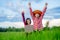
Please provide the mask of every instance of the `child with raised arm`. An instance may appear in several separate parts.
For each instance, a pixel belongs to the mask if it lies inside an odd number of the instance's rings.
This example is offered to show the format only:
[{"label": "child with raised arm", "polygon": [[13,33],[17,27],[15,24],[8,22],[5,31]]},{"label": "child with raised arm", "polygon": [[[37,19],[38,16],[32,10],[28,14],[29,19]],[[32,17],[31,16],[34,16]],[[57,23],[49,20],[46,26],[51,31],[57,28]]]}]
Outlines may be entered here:
[{"label": "child with raised arm", "polygon": [[26,35],[28,35],[29,32],[30,34],[33,30],[33,26],[31,24],[31,19],[29,18],[28,17],[25,21],[24,10],[22,13],[22,17],[24,24],[25,28],[24,26]]},{"label": "child with raised arm", "polygon": [[30,2],[29,4],[29,8],[30,12],[33,22],[34,31],[38,31],[36,30],[41,31],[39,30],[43,28],[42,21],[42,20],[47,8],[47,3],[46,3],[44,8],[43,11],[38,10],[32,11],[31,4]]}]

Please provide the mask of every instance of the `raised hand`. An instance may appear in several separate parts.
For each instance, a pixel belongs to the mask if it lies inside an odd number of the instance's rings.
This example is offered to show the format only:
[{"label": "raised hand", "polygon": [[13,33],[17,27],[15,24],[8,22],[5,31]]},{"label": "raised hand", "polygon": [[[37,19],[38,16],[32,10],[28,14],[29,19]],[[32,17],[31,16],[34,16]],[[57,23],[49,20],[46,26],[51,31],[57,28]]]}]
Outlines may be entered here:
[{"label": "raised hand", "polygon": [[27,4],[30,6],[28,7],[31,7],[31,3]]},{"label": "raised hand", "polygon": [[49,5],[47,4],[49,3],[45,3],[45,6]]}]

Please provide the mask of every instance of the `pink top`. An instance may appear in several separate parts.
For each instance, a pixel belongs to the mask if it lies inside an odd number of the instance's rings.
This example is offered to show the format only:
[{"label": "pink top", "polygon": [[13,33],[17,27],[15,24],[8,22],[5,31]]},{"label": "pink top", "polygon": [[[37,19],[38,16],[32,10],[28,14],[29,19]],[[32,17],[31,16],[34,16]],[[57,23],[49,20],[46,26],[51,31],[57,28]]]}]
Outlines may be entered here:
[{"label": "pink top", "polygon": [[38,29],[39,30],[43,27],[42,22],[43,17],[45,12],[46,12],[47,7],[44,7],[44,10],[43,10],[41,15],[39,19],[34,16],[32,12],[32,8],[30,6],[29,10],[30,8],[30,13],[33,20],[34,25],[33,23],[34,29],[34,30]]}]

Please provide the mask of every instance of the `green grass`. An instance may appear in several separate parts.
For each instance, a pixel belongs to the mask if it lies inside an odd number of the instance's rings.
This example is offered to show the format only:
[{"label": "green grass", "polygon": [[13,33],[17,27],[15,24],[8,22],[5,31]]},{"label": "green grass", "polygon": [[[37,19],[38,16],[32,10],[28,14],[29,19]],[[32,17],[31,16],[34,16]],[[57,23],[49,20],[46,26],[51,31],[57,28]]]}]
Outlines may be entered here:
[{"label": "green grass", "polygon": [[27,37],[25,33],[26,32],[0,32],[0,40],[60,40],[60,27],[54,27],[52,28],[45,28],[39,32],[38,31],[36,32],[32,32],[32,34],[29,34]]}]

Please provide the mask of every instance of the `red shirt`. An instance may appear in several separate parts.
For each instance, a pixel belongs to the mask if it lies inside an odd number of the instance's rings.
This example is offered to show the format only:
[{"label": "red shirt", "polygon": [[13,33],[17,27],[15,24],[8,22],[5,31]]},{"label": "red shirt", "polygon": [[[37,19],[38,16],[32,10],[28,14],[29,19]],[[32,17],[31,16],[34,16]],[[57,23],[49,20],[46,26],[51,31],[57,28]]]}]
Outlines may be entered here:
[{"label": "red shirt", "polygon": [[33,22],[34,30],[38,30],[36,29],[41,30],[39,29],[43,28],[42,21],[44,14],[46,11],[47,7],[44,7],[44,11],[43,9],[41,16],[38,18],[35,17],[32,12],[32,8],[28,8],[30,9],[30,13],[33,20]]}]

